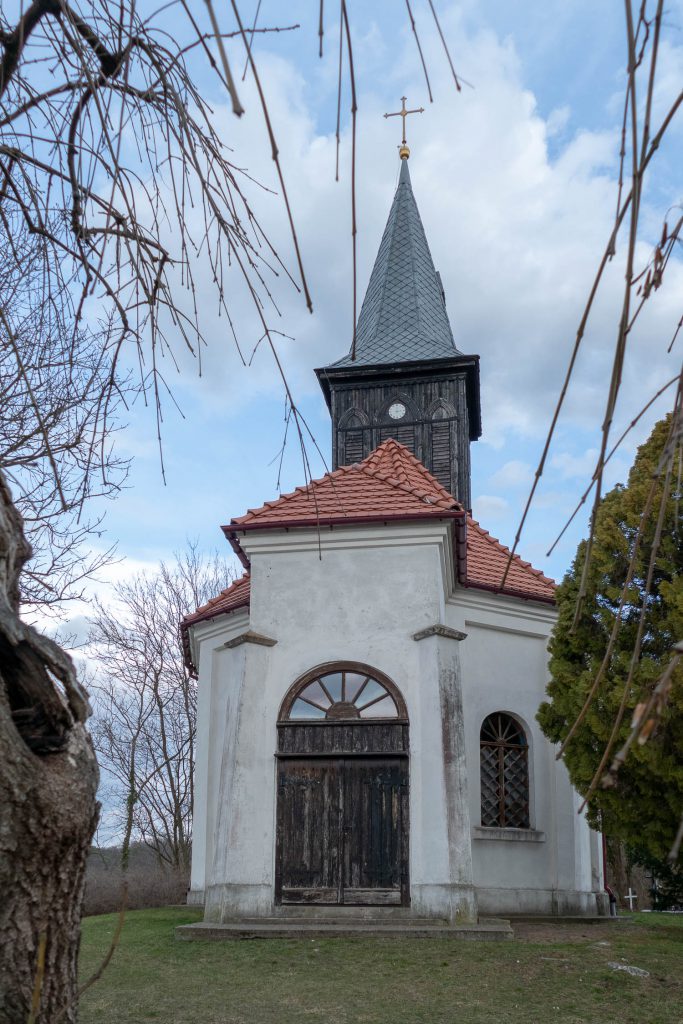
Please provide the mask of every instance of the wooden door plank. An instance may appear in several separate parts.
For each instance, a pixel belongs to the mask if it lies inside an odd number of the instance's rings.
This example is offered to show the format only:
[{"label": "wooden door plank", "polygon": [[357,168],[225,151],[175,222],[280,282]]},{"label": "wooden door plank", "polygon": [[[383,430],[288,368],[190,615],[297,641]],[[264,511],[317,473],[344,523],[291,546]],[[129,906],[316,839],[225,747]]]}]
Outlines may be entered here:
[{"label": "wooden door plank", "polygon": [[342,863],[343,903],[371,904],[375,892],[377,905],[389,902],[401,903],[407,895],[407,836],[408,818],[406,813],[407,779],[407,763],[397,758],[386,758],[382,761],[372,760],[348,759],[344,761],[343,775],[344,813],[342,831],[344,845]]},{"label": "wooden door plank", "polygon": [[344,905],[350,906],[355,905],[401,905],[402,900],[400,889],[394,889],[370,888],[366,889],[360,888],[344,889]]},{"label": "wooden door plank", "polygon": [[338,886],[332,888],[315,888],[311,889],[282,887],[281,902],[284,904],[331,904],[336,905],[339,901]]},{"label": "wooden door plank", "polygon": [[[286,756],[277,761],[278,792],[277,797],[276,902],[304,904],[409,905],[409,763],[403,751],[395,749],[397,737],[401,746],[408,746],[408,725],[400,723],[398,737],[395,722],[381,730],[373,729],[373,747],[386,745],[391,752],[368,751],[366,757],[355,751],[337,757],[335,748],[350,743],[346,725],[332,727],[324,744],[317,739],[323,732],[312,728],[296,737],[282,735],[280,751]],[[329,744],[334,749],[326,754],[321,750],[298,753],[299,746],[320,747]]]},{"label": "wooden door plank", "polygon": [[288,760],[278,765],[278,828],[277,832],[278,898],[283,901],[286,891],[338,890],[339,873],[339,775],[337,762],[331,761]]}]

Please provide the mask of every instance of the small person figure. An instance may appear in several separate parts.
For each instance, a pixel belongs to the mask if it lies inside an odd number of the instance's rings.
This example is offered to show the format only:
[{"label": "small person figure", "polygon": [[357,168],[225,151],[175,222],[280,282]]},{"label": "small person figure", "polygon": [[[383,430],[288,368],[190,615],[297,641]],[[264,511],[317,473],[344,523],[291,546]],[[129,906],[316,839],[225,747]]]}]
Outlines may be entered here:
[{"label": "small person figure", "polygon": [[605,884],[605,891],[607,892],[609,900],[610,917],[617,917],[617,897],[615,893],[609,885]]}]

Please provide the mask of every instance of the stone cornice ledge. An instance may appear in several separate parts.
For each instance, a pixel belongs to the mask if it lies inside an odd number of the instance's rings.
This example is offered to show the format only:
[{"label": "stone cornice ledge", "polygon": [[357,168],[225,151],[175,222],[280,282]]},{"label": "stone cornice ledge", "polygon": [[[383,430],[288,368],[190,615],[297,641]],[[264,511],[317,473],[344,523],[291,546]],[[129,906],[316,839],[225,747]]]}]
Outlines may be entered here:
[{"label": "stone cornice ledge", "polygon": [[247,643],[270,647],[274,646],[278,641],[264,635],[252,631],[248,631],[237,636],[221,645],[222,649],[231,649]]},{"label": "stone cornice ledge", "polygon": [[473,826],[472,831],[472,838],[477,839],[507,841],[530,842],[545,842],[546,838],[545,833],[542,831],[531,829],[477,826]]},{"label": "stone cornice ledge", "polygon": [[468,636],[463,632],[439,623],[438,623],[419,631],[413,635],[413,640],[418,641],[434,636],[438,636],[453,640],[462,641]]}]

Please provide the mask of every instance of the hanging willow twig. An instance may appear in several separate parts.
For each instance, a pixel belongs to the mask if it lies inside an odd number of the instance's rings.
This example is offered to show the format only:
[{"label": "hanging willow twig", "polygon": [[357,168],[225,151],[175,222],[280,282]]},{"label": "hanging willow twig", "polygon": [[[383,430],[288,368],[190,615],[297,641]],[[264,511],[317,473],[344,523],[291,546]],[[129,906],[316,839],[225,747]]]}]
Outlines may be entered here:
[{"label": "hanging willow twig", "polygon": [[[669,255],[680,236],[681,222],[670,234],[666,228],[666,246],[671,240],[671,248],[664,252],[660,243],[656,248],[652,260],[651,287],[641,289],[641,300],[634,315],[630,316],[631,296],[638,288],[644,272],[634,273],[635,249],[640,217],[640,198],[646,173],[683,104],[683,89],[673,100],[656,133],[652,136],[650,126],[663,14],[663,0],[658,0],[656,12],[651,20],[646,17],[645,4],[641,5],[635,27],[632,20],[630,0],[626,0],[628,48],[628,66],[624,110],[624,124],[630,114],[632,161],[632,180],[629,192],[622,200],[622,169],[619,176],[617,212],[579,322],[569,361],[533,480],[516,532],[501,582],[501,587],[505,582],[530,512],[548,457],[592,311],[600,291],[607,266],[616,253],[618,236],[628,216],[629,231],[627,248],[625,282],[611,375],[602,428],[600,453],[596,462],[591,488],[595,489],[586,563],[577,609],[582,603],[589,563],[595,512],[602,496],[602,481],[614,412],[620,391],[622,373],[630,334],[645,303],[660,286]],[[648,40],[652,46],[645,99],[643,124],[639,126],[637,117],[636,78],[638,69],[643,65]]]},{"label": "hanging willow twig", "polygon": [[[604,460],[604,466],[608,464],[626,438],[661,395],[679,380],[679,374],[675,375],[652,395],[648,401],[639,411],[624,430]],[[573,511],[566,521],[545,555],[550,556],[581,508],[584,504],[594,485],[596,477],[595,472],[593,477],[578,502]]]},{"label": "hanging willow twig", "polygon": [[353,337],[351,351],[351,359],[355,361],[357,306],[357,230],[356,207],[356,131],[357,103],[352,43],[347,9],[345,0],[341,0],[341,10],[346,40],[351,92],[352,142],[351,177],[352,247],[353,271],[353,314],[352,318],[353,330]]},{"label": "hanging willow twig", "polygon": [[427,68],[421,44],[412,10],[410,4],[410,0],[406,0],[406,4],[407,12],[419,55],[424,75],[430,103],[434,102]]}]

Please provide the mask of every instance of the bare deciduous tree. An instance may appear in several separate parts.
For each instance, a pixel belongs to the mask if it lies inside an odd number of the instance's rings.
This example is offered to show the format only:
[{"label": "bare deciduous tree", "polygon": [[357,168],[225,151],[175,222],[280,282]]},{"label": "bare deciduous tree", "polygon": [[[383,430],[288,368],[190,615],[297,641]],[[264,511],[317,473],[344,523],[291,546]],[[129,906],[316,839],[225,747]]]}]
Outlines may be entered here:
[{"label": "bare deciduous tree", "polygon": [[233,578],[233,573],[217,555],[207,560],[198,553],[196,545],[190,545],[172,566],[162,563],[155,574],[140,574],[116,587],[113,603],[97,605],[89,638],[98,673],[91,686],[95,709],[92,732],[101,770],[114,781],[113,792],[118,798],[109,810],[123,836],[123,867],[131,841],[142,841],[153,849],[160,861],[176,869],[189,870],[193,804],[194,742],[196,726],[196,684],[184,662],[178,626],[184,616],[217,595]]},{"label": "bare deciduous tree", "polygon": [[[20,579],[23,604],[60,611],[64,601],[81,597],[84,580],[91,579],[112,559],[113,550],[102,545],[102,517],[92,519],[87,513],[87,503],[92,496],[114,497],[125,482],[127,462],[115,455],[111,431],[120,403],[125,397],[125,380],[116,381],[121,400],[112,397],[110,420],[105,423],[99,415],[102,391],[107,387],[109,370],[106,355],[108,331],[106,323],[93,328],[83,323],[75,333],[59,302],[42,302],[43,243],[30,237],[23,224],[18,224],[12,242],[15,250],[21,249],[24,274],[19,274],[12,262],[0,265],[0,293],[3,299],[0,322],[13,337],[0,347],[0,463],[12,488],[33,553]],[[52,464],[59,463],[58,484]]]},{"label": "bare deciduous tree", "polygon": [[[67,329],[64,352],[68,360],[78,349],[78,338],[96,323],[107,325],[85,464],[88,473],[107,470],[106,451],[96,442],[115,426],[121,370],[138,367],[133,387],[155,406],[160,437],[163,357],[173,365],[179,344],[198,357],[203,343],[192,264],[198,253],[207,253],[217,301],[237,342],[228,299],[239,281],[253,302],[262,340],[270,347],[289,402],[288,422],[294,422],[307,475],[306,432],[279,363],[269,322],[269,275],[286,275],[311,306],[273,128],[253,55],[254,35],[283,29],[243,25],[236,0],[220,15],[232,14],[231,31],[223,32],[213,0],[200,5],[178,0],[143,13],[128,0],[112,5],[100,0],[30,0],[11,17],[0,13],[0,245],[11,276],[26,272],[26,250],[16,241],[26,234],[41,245],[40,291],[32,297],[37,307],[51,305]],[[18,616],[18,576],[29,555],[18,515],[0,467],[0,555],[6,566],[0,582],[0,644],[10,652],[0,663],[0,755],[19,766],[10,785],[0,782],[0,801],[4,891],[12,893],[0,910],[0,1013],[25,1021],[33,999],[35,1022],[77,1019],[75,967],[84,860],[96,818],[96,773],[89,736],[82,727],[88,708],[67,661],[62,666],[58,649],[43,650],[36,634],[27,634],[32,657],[16,662],[15,650],[25,629]],[[230,98],[235,115],[243,113],[224,43],[229,35],[240,37],[257,87],[291,228],[298,283],[291,277],[261,227],[248,194],[253,182],[232,160],[213,112],[190,67],[198,55]],[[0,298],[2,345],[14,360],[18,384],[35,417],[54,485],[38,479],[36,488],[69,509],[68,460],[63,465],[58,436],[32,390],[33,379],[17,321],[3,294]],[[351,87],[353,132],[355,138],[356,95],[348,11],[344,0],[339,7]],[[61,850],[63,888],[41,888],[39,865],[49,863]],[[74,788],[58,785],[75,763],[92,763]],[[22,841],[31,834],[35,856],[25,859]],[[63,699],[55,686],[53,662],[60,665]],[[42,777],[40,807],[33,798],[38,774]],[[352,184],[353,240],[355,251],[355,191]],[[321,53],[325,19],[320,5]],[[406,10],[418,39],[409,3]]]},{"label": "bare deciduous tree", "polygon": [[[191,265],[199,250],[208,253],[219,306],[229,320],[225,271],[232,265],[252,299],[267,332],[267,275],[284,270],[261,228],[244,189],[252,182],[232,161],[209,108],[187,67],[196,53],[204,55],[221,82],[224,76],[208,44],[214,31],[199,26],[189,5],[174,5],[186,20],[185,32],[167,32],[168,7],[141,16],[135,4],[58,0],[30,0],[9,23],[0,15],[0,244],[8,276],[0,302],[3,353],[33,418],[38,434],[53,479],[36,479],[37,491],[69,510],[69,453],[60,447],[60,431],[32,387],[48,383],[27,356],[21,303],[11,305],[11,288],[27,273],[27,237],[40,258],[31,299],[32,310],[50,309],[65,329],[60,367],[77,361],[81,340],[102,325],[106,327],[95,372],[85,449],[78,457],[87,472],[80,498],[83,503],[99,471],[107,475],[107,449],[99,444],[115,424],[121,373],[137,362],[136,388],[156,406],[159,424],[163,381],[159,360],[179,343],[197,355],[202,344]],[[0,1019],[24,1022],[31,1011],[36,1022],[75,1021],[77,1014],[76,962],[85,858],[97,818],[97,767],[85,723],[89,707],[66,656],[20,621],[19,575],[30,553],[4,474],[0,481],[0,752],[4,768],[0,784],[1,905],[0,910]]]}]

